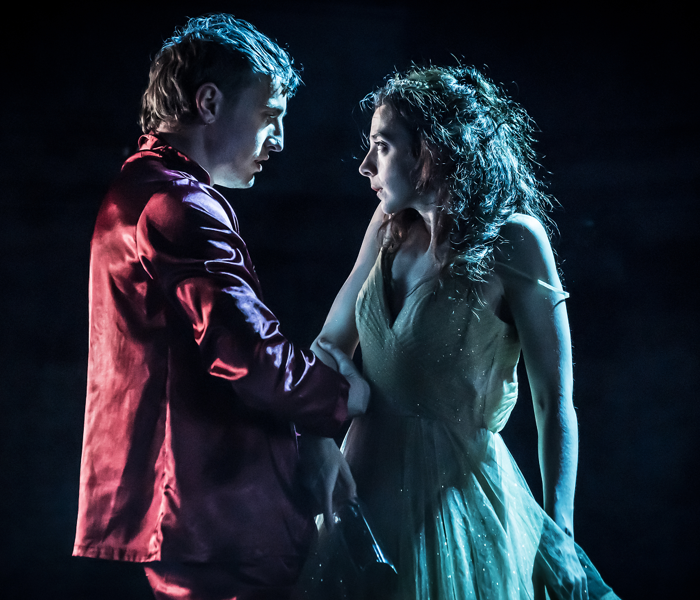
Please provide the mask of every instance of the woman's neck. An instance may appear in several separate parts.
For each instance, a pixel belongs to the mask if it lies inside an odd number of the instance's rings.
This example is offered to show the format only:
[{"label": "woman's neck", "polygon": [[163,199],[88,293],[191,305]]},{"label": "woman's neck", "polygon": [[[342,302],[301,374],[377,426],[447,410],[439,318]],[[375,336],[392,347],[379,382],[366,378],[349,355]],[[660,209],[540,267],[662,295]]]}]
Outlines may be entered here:
[{"label": "woman's neck", "polygon": [[421,218],[416,222],[414,226],[422,227],[427,235],[427,246],[425,249],[426,253],[430,253],[434,260],[440,264],[444,264],[446,260],[449,249],[449,244],[445,230],[445,221],[444,214],[437,204],[431,204],[423,208],[416,209]]}]

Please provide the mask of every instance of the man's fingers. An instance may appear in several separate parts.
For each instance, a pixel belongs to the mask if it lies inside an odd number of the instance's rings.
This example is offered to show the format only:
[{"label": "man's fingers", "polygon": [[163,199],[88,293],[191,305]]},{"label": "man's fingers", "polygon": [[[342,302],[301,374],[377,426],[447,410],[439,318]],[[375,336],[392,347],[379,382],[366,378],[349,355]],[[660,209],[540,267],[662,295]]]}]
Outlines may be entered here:
[{"label": "man's fingers", "polygon": [[332,505],[332,496],[326,496],[324,503],[323,509],[324,521],[325,527],[330,530],[334,525]]},{"label": "man's fingers", "polygon": [[359,374],[354,364],[346,354],[335,346],[330,344],[324,340],[318,340],[318,345],[325,351],[333,357],[337,364],[340,373],[346,377]]},{"label": "man's fingers", "polygon": [[323,505],[324,523],[327,529],[331,529],[334,525],[333,510],[333,494],[337,477],[337,471],[331,476],[326,479],[323,491]]},{"label": "man's fingers", "polygon": [[351,472],[349,466],[346,461],[343,461],[340,466],[339,473],[339,477],[342,481],[345,487],[347,497],[349,500],[353,500],[357,498],[357,493],[356,484]]},{"label": "man's fingers", "polygon": [[341,350],[324,340],[320,339],[315,343],[335,360],[338,367],[338,372],[345,377],[350,384],[350,390],[348,400],[348,417],[352,418],[364,414],[368,407],[370,390],[368,385],[350,358]]},{"label": "man's fingers", "polygon": [[325,525],[329,529],[335,525],[334,514],[334,494],[341,503],[354,500],[357,496],[356,484],[352,475],[349,465],[343,457],[339,450],[335,447],[335,455],[337,455],[337,459],[323,478],[323,483],[320,487],[321,504],[323,512]]}]

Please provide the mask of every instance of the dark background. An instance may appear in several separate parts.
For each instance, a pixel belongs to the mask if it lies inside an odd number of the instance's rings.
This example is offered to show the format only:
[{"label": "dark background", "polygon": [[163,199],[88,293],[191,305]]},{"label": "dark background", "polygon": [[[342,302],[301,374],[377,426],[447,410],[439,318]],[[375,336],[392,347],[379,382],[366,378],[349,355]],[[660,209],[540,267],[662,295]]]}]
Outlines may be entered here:
[{"label": "dark background", "polygon": [[[272,157],[252,190],[227,194],[238,214],[269,303],[291,339],[308,345],[321,326],[333,298],[350,269],[376,200],[366,180],[358,175],[363,119],[356,104],[393,69],[417,63],[455,64],[453,55],[482,68],[524,105],[541,130],[537,147],[560,207],[554,214],[561,230],[554,242],[571,297],[568,304],[574,342],[576,403],[580,425],[580,457],[576,512],[576,538],[622,598],[680,598],[693,588],[698,561],[698,502],[692,489],[697,470],[699,398],[694,384],[699,372],[696,250],[698,246],[699,155],[697,18],[668,1],[651,6],[570,4],[561,9],[536,5],[462,2],[459,10],[432,0],[424,4],[347,2],[337,5],[268,2],[168,3],[168,8],[104,3],[82,13],[27,7],[4,15],[0,171],[1,313],[2,317],[0,447],[1,580],[2,598],[150,598],[140,567],[71,557],[76,513],[87,354],[87,284],[89,241],[100,198],[139,136],[136,119],[150,58],[184,18],[222,9],[248,20],[286,46],[303,67],[306,85],[290,103],[284,153]],[[534,421],[526,389],[503,436],[538,496],[539,492]]]}]

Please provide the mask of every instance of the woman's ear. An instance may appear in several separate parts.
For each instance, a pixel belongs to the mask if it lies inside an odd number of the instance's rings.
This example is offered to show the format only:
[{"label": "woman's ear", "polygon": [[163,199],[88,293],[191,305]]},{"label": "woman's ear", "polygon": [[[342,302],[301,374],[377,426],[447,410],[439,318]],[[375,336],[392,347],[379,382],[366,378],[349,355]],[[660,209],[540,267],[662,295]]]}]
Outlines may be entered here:
[{"label": "woman's ear", "polygon": [[205,124],[213,123],[218,117],[220,113],[223,101],[223,94],[216,84],[212,83],[204,83],[198,89],[195,95],[196,111],[199,118]]}]

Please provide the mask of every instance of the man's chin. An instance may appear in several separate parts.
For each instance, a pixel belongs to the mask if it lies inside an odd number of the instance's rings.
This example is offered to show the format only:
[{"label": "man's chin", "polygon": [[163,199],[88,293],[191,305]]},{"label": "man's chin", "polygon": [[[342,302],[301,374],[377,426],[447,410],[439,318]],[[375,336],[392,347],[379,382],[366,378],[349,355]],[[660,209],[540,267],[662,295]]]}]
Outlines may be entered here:
[{"label": "man's chin", "polygon": [[231,186],[237,189],[246,189],[250,188],[254,185],[255,181],[255,177],[253,176],[247,181],[242,181],[237,184],[239,185]]},{"label": "man's chin", "polygon": [[231,180],[227,179],[219,181],[214,181],[214,185],[215,185],[229,189],[245,189],[249,188],[253,186],[255,182],[255,177],[253,174],[248,181],[238,178],[234,180],[232,178]]}]

